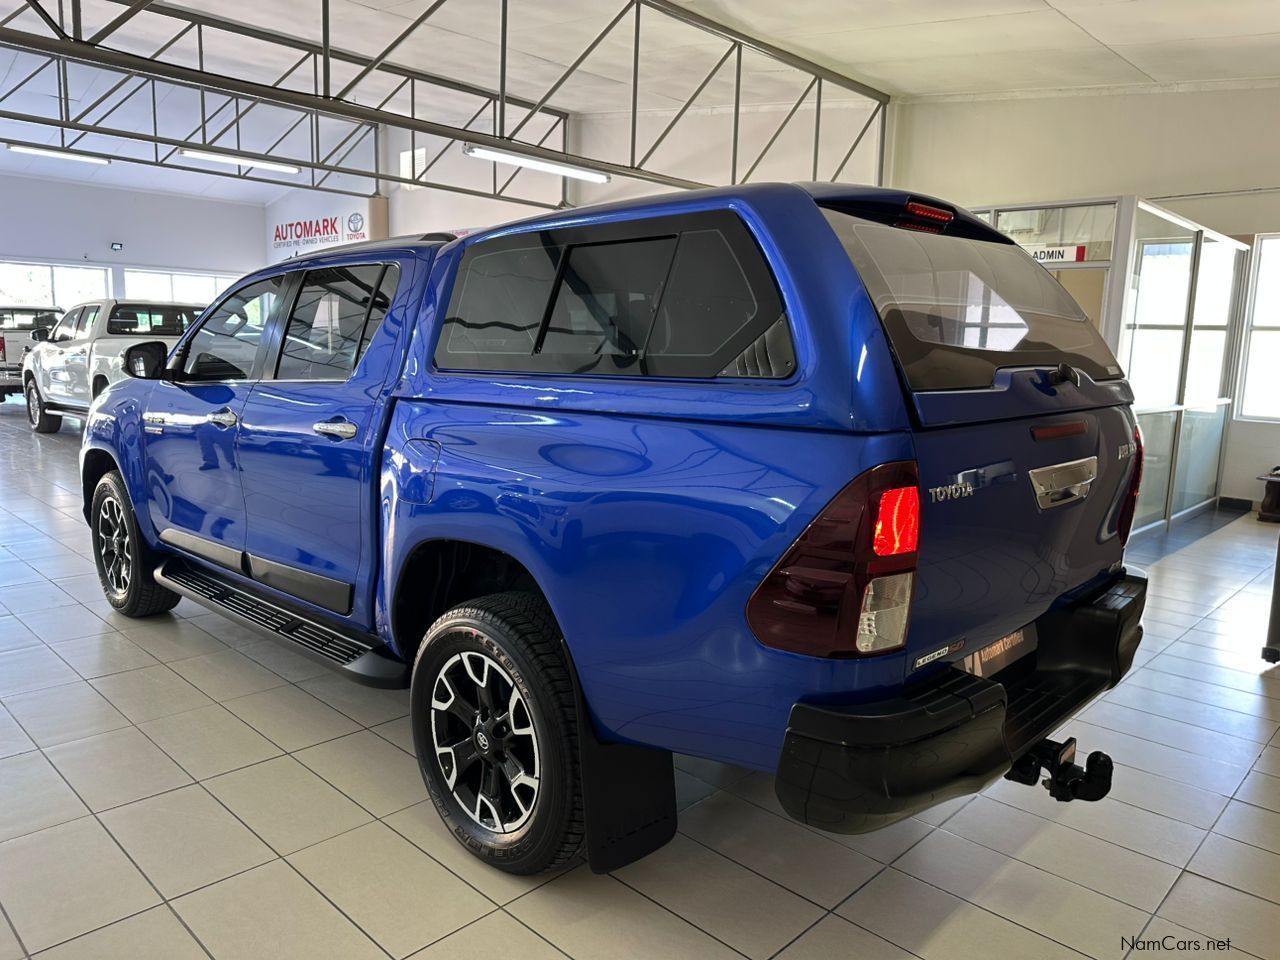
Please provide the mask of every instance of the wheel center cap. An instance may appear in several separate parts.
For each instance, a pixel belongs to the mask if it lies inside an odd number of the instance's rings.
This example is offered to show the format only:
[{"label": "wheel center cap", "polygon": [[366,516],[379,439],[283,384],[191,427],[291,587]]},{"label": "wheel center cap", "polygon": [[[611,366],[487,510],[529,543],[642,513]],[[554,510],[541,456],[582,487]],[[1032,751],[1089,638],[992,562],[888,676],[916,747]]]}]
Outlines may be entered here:
[{"label": "wheel center cap", "polygon": [[474,735],[475,743],[479,751],[483,754],[488,755],[492,747],[492,742],[486,734],[484,730],[477,729]]}]

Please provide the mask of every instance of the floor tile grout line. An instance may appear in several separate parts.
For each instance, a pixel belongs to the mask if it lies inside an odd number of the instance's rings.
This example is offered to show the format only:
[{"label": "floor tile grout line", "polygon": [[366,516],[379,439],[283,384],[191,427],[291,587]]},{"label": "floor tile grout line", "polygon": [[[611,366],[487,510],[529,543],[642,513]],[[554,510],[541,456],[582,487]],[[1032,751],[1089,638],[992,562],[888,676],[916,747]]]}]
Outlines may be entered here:
[{"label": "floor tile grout line", "polygon": [[[1169,692],[1150,687],[1146,687],[1141,684],[1135,684],[1136,687],[1164,696],[1170,697],[1190,703],[1194,703],[1213,708],[1217,710],[1249,717],[1270,724],[1277,726],[1277,733],[1280,733],[1280,721],[1274,721],[1254,713],[1223,706],[1209,701],[1199,700],[1195,698]],[[1152,711],[1143,711],[1155,716],[1164,716],[1161,714],[1150,713]],[[1196,726],[1201,726],[1184,720],[1179,722],[1187,723]],[[1162,676],[1178,676],[1173,674],[1161,673]],[[1201,727],[1204,729],[1214,730],[1214,728],[1208,727]],[[1125,679],[1129,679],[1134,674],[1129,674]],[[1130,707],[1128,708],[1137,710],[1142,708]],[[1245,691],[1236,691],[1248,695]],[[1145,664],[1138,669],[1145,669]],[[1175,720],[1178,718],[1165,718]],[[1119,684],[1117,687],[1112,689],[1119,689]],[[1119,701],[1107,701],[1106,702],[1117,702]],[[1276,734],[1272,734],[1273,739]],[[1118,704],[1125,706],[1125,704]]]},{"label": "floor tile grout line", "polygon": [[[1140,739],[1148,738],[1094,719],[1090,719],[1088,715],[1093,706],[1102,703],[1166,722],[1181,724],[1214,733],[1221,737],[1237,741],[1242,744],[1252,744],[1259,747],[1259,754],[1267,744],[1262,742],[1224,732],[1220,730],[1165,716],[1114,701],[1105,700],[1105,695],[1092,703],[1082,712],[1073,716],[1067,723],[1077,720],[1118,733],[1122,733]],[[1210,754],[1196,754],[1196,751],[1186,750],[1180,747],[1174,747],[1185,752],[1213,758]],[[1224,760],[1219,762],[1233,763],[1237,762]]]}]

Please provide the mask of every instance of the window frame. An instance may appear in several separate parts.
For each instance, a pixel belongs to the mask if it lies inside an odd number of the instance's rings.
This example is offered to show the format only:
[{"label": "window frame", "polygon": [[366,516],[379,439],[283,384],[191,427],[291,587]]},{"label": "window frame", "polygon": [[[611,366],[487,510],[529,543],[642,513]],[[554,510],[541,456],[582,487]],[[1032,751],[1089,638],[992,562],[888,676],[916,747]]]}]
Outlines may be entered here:
[{"label": "window frame", "polygon": [[[435,327],[428,354],[433,374],[445,376],[514,376],[696,383],[705,384],[741,381],[775,384],[791,383],[800,372],[799,353],[793,316],[775,267],[748,221],[732,208],[720,207],[707,210],[656,214],[599,222],[517,231],[484,238],[467,245],[455,261],[441,302],[445,308]],[[765,322],[758,318],[740,328],[721,350],[729,352],[727,362],[718,366],[721,371],[782,319],[785,323],[794,361],[791,369],[784,377],[714,375],[629,373],[615,370],[566,371],[532,364],[504,368],[481,362],[482,354],[452,356],[476,358],[477,362],[456,360],[443,364],[450,354],[442,354],[443,340],[449,333],[449,316],[460,292],[458,284],[472,258],[537,244],[559,248],[559,256],[535,336],[535,344],[542,344],[558,297],[564,272],[574,248],[675,237],[677,241],[661,295],[666,296],[679,256],[680,238],[685,234],[708,230],[720,231],[728,250],[738,261],[749,288],[758,303],[764,300],[753,265],[767,273],[768,291],[779,306],[779,315]],[[742,255],[748,248],[755,257],[754,265],[742,262]],[[505,357],[526,356],[522,354],[492,354]],[[728,347],[743,338],[736,351]],[[687,356],[657,354],[668,359]],[[750,339],[742,332],[750,330]]]},{"label": "window frame", "polygon": [[[301,271],[295,269],[277,271],[252,277],[230,288],[212,304],[206,308],[198,319],[188,330],[171,355],[167,367],[178,383],[205,384],[215,383],[232,384],[256,383],[261,381],[269,351],[278,343],[278,332],[282,305],[289,304],[291,310]],[[226,302],[246,288],[277,278],[283,278],[279,294],[270,314],[264,321],[263,333],[248,377],[232,379],[206,379],[189,377],[185,370],[191,346],[204,327],[221,309]]]},{"label": "window frame", "polygon": [[375,297],[380,291],[389,271],[394,268],[397,274],[396,285],[388,302],[387,314],[389,313],[399,292],[404,270],[399,260],[389,258],[334,264],[311,264],[292,271],[291,278],[293,284],[287,296],[289,310],[274,317],[276,323],[264,365],[257,379],[264,382],[277,383],[347,384],[359,373],[366,352],[364,334],[367,329],[374,302],[372,298],[366,308],[356,355],[351,371],[345,378],[282,378],[278,376],[284,353],[285,336],[309,273],[324,270],[376,266],[379,270],[374,288]]},{"label": "window frame", "polygon": [[[1280,410],[1273,416],[1246,415],[1244,411],[1248,386],[1247,377],[1254,327],[1254,317],[1257,289],[1261,271],[1263,241],[1270,240],[1280,245],[1280,232],[1255,233],[1249,256],[1246,303],[1242,318],[1238,355],[1235,366],[1235,383],[1232,420],[1260,423],[1280,423]],[[1280,332],[1280,326],[1277,327],[1269,328]]]}]

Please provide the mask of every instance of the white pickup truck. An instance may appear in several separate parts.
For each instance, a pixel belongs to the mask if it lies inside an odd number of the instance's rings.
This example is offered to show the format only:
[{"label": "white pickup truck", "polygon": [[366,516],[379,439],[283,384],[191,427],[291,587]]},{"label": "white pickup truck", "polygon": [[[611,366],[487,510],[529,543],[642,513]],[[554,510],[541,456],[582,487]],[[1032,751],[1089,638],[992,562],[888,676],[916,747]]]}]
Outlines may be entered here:
[{"label": "white pickup truck", "polygon": [[8,396],[23,393],[21,374],[23,355],[30,346],[30,334],[34,328],[50,328],[56,324],[62,312],[58,307],[30,305],[0,305],[0,402]]},{"label": "white pickup truck", "polygon": [[35,432],[53,432],[60,428],[62,414],[81,415],[108,385],[124,377],[121,364],[125,350],[137,343],[159,340],[174,344],[205,308],[200,305],[108,299],[81,304],[69,309],[52,329],[33,328],[28,336],[36,343],[22,361],[22,388],[25,394],[29,421]]}]

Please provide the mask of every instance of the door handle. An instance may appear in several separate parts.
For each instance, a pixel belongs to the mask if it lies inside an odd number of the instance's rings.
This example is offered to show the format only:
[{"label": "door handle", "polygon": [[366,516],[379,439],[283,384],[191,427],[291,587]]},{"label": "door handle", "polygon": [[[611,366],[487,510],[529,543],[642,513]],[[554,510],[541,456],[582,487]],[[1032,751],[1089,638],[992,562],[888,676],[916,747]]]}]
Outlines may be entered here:
[{"label": "door handle", "polygon": [[353,423],[343,420],[320,421],[312,425],[314,432],[339,439],[352,439],[358,434],[358,427]]},{"label": "door handle", "polygon": [[206,416],[207,421],[221,427],[228,428],[236,426],[238,419],[235,413],[228,409],[224,408]]}]

